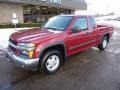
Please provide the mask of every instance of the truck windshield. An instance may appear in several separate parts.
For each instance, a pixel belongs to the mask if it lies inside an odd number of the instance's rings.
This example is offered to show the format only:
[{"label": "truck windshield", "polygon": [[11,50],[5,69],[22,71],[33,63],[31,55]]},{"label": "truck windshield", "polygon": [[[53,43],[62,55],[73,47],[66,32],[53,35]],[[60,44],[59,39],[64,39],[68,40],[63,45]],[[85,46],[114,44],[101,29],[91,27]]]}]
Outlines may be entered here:
[{"label": "truck windshield", "polygon": [[55,30],[61,31],[65,31],[65,30],[68,26],[72,20],[73,18],[73,16],[56,16],[48,20],[48,22],[42,27],[45,29],[51,29],[57,31]]}]

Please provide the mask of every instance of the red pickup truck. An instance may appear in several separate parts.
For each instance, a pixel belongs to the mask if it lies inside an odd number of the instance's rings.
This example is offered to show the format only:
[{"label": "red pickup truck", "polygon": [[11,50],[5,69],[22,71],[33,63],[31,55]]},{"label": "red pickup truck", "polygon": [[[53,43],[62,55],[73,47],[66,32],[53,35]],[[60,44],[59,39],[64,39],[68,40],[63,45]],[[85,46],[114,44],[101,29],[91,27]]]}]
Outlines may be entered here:
[{"label": "red pickup truck", "polygon": [[97,45],[100,50],[104,50],[106,48],[109,41],[113,33],[113,27],[100,25],[96,25],[93,17],[91,16],[86,16],[64,15],[58,15],[60,16],[56,16],[49,19],[47,23],[46,22],[42,28],[38,28],[22,31],[17,32],[12,34],[9,39],[9,45],[7,49],[7,56],[8,60],[14,63],[15,63],[16,66],[21,67],[25,69],[35,71],[33,70],[38,70],[45,73],[50,74],[51,74],[57,71],[61,65],[65,62],[66,58],[67,57],[71,55],[84,50],[90,48]]}]

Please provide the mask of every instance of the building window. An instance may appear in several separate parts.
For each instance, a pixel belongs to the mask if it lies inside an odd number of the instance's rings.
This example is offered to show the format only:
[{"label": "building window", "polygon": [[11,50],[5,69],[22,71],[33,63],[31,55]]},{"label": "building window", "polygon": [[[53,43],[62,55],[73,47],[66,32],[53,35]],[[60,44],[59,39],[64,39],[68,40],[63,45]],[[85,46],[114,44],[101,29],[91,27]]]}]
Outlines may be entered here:
[{"label": "building window", "polygon": [[52,17],[56,15],[65,14],[71,14],[71,10],[67,9],[59,8],[52,7],[42,6],[28,5],[24,5],[23,7],[24,21],[26,23],[36,23],[43,22],[47,21],[50,17]]}]

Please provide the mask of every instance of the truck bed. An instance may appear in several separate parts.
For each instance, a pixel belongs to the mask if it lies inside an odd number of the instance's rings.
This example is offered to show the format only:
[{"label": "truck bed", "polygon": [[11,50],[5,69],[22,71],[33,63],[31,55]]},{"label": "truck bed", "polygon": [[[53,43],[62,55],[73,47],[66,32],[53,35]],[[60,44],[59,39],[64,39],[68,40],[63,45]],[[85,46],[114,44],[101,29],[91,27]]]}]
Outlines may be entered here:
[{"label": "truck bed", "polygon": [[97,25],[97,28],[100,29],[107,29],[112,30],[114,28],[112,26],[108,25]]}]

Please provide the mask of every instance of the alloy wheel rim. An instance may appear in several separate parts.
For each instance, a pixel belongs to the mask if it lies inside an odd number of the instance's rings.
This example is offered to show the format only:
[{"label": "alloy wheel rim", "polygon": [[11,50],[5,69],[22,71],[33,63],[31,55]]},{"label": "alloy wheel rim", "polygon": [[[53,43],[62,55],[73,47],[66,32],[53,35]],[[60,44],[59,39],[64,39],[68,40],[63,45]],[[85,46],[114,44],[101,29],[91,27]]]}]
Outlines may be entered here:
[{"label": "alloy wheel rim", "polygon": [[103,41],[103,48],[106,48],[107,44],[107,40],[105,38]]},{"label": "alloy wheel rim", "polygon": [[46,66],[47,70],[51,71],[51,72],[55,70],[59,67],[60,61],[59,57],[57,55],[53,55],[51,56],[47,59]]}]

